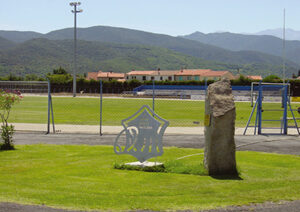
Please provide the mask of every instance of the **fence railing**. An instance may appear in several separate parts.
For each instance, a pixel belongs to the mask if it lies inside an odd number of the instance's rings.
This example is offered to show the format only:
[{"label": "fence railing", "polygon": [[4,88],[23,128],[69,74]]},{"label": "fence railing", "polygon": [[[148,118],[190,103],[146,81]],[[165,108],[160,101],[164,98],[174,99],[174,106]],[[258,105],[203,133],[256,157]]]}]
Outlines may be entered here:
[{"label": "fence railing", "polygon": [[[205,86],[166,86],[153,84],[141,87],[137,89],[120,93],[109,92],[98,82],[98,93],[90,94],[84,93],[80,94],[75,98],[71,96],[72,92],[62,94],[52,93],[52,97],[53,113],[56,132],[73,133],[79,132],[104,134],[111,133],[118,133],[121,129],[121,121],[133,114],[144,105],[149,105],[157,114],[170,122],[170,127],[180,134],[184,130],[189,129],[193,132],[204,126]],[[47,131],[48,118],[48,102],[47,93],[40,95],[23,95],[25,96],[20,103],[15,105],[12,111],[10,121],[12,123],[16,123],[16,129],[25,129],[18,126],[28,126],[25,130],[41,131],[39,130]],[[237,117],[236,122],[236,127],[245,127],[251,111],[251,86],[232,86],[236,104]],[[281,103],[280,91],[265,91],[265,100],[272,102],[265,106],[272,108]],[[280,120],[280,114],[275,114]],[[297,104],[292,106],[296,108]],[[274,116],[273,113],[268,115]],[[300,115],[296,114],[299,119]]]}]

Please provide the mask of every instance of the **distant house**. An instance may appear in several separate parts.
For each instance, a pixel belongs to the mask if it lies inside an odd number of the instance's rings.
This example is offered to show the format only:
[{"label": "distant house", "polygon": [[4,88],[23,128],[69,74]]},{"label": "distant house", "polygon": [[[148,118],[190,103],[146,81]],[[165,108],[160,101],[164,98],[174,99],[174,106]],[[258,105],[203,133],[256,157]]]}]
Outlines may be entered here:
[{"label": "distant house", "polygon": [[179,70],[156,70],[138,71],[134,70],[132,71],[127,73],[126,76],[126,80],[132,80],[134,79],[140,81],[148,81],[152,80],[159,81],[163,81],[167,80],[170,81],[174,81],[175,77],[174,77],[177,72],[179,72]]},{"label": "distant house", "polygon": [[249,75],[245,77],[249,78],[247,79],[256,80],[260,80],[258,81],[262,80],[262,76],[258,75]]},{"label": "distant house", "polygon": [[126,74],[126,80],[132,80],[134,79],[140,81],[150,81],[148,80],[163,81],[167,80],[170,81],[186,81],[193,80],[197,81],[204,80],[219,80],[223,78],[233,79],[235,78],[233,74],[230,73],[232,72],[226,71],[215,71],[208,69],[184,69],[180,70],[156,70],[138,71],[134,70]]},{"label": "distant house", "polygon": [[227,71],[215,71],[208,69],[183,69],[181,70],[175,74],[175,80],[178,81],[186,81],[193,80],[197,81],[208,80],[219,80],[223,78],[233,79],[235,78],[233,74],[231,72]]},{"label": "distant house", "polygon": [[86,80],[92,80],[90,79],[97,80],[97,78],[98,72],[88,72],[87,75]]},{"label": "distant house", "polygon": [[123,73],[106,72],[99,71],[97,77],[98,80],[109,81],[113,80],[124,81],[125,77],[125,74]]},{"label": "distant house", "polygon": [[111,81],[111,80],[124,81],[125,79],[125,74],[123,73],[106,72],[99,71],[97,72],[88,72],[86,79],[88,80],[92,79],[96,80]]}]

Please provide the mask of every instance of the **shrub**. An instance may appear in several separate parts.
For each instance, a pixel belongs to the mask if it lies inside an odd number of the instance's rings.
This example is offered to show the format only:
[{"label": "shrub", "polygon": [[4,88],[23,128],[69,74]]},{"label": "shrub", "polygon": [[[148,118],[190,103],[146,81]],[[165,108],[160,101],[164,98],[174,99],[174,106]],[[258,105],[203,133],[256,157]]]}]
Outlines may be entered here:
[{"label": "shrub", "polygon": [[263,82],[277,83],[281,83],[282,82],[281,78],[276,75],[270,75],[266,77],[263,79]]},{"label": "shrub", "polygon": [[8,120],[12,106],[16,103],[19,102],[22,97],[20,93],[21,92],[12,92],[8,90],[6,91],[0,90],[0,114],[2,123],[1,130],[1,136],[3,140],[3,144],[1,144],[0,149],[3,150],[9,150],[14,149],[12,137],[15,131],[13,125],[8,125]]}]

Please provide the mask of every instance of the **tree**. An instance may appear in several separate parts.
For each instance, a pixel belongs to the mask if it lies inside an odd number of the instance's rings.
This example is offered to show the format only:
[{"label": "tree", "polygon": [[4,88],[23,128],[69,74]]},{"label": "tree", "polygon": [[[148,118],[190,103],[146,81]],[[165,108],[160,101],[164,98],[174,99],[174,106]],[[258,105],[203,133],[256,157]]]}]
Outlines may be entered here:
[{"label": "tree", "polygon": [[34,74],[27,74],[25,77],[25,81],[37,81],[38,80],[38,76]]},{"label": "tree", "polygon": [[53,74],[62,75],[67,75],[68,73],[66,70],[61,67],[57,68],[59,69],[53,69]]},{"label": "tree", "polygon": [[276,75],[270,75],[266,77],[263,79],[263,82],[280,82],[281,80],[281,78]]},{"label": "tree", "polygon": [[8,77],[8,81],[22,81],[23,79],[23,77],[18,76],[14,76],[16,75],[10,73]]}]

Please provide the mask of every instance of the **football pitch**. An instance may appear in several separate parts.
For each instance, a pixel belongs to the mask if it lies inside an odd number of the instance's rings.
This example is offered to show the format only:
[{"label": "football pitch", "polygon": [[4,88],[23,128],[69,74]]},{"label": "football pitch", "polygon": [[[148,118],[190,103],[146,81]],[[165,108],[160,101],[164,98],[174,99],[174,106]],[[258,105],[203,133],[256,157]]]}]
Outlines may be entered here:
[{"label": "football pitch", "polygon": [[[92,125],[99,125],[100,117],[100,98],[76,97],[53,97],[53,101],[54,119],[56,124]],[[170,122],[170,126],[194,127],[203,126],[204,112],[205,101],[180,100],[164,99],[156,99],[154,107],[157,114]],[[152,109],[152,99],[120,98],[103,98],[102,109],[103,126],[116,126],[121,125],[121,121],[133,114],[143,105],[149,105]],[[47,97],[41,97],[25,96],[20,103],[13,106],[9,121],[12,123],[47,123]],[[250,102],[236,102],[236,127],[245,127],[251,112],[253,108],[250,106]],[[280,120],[283,114],[281,111],[267,111],[270,110],[281,110],[281,103],[264,103],[263,106],[264,111],[262,116],[267,120]],[[267,121],[264,126],[280,127],[280,121]],[[293,103],[291,108],[296,109],[300,107],[300,103]],[[294,111],[295,117],[300,118],[300,114]],[[255,120],[255,114],[252,120],[252,126]],[[289,112],[287,117],[293,117]]]}]

